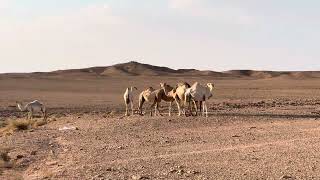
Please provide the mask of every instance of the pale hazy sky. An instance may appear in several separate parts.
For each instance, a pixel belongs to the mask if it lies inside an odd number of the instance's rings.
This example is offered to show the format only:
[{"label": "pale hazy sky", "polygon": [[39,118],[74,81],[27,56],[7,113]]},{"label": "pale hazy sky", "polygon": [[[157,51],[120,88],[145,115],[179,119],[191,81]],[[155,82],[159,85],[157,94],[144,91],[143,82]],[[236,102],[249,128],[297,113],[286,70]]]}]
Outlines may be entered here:
[{"label": "pale hazy sky", "polygon": [[220,71],[233,69],[284,70],[320,70],[320,53],[319,49],[320,39],[320,0],[199,0],[37,0],[0,0],[0,72],[18,72],[47,71],[59,69],[78,68],[92,66],[104,66],[133,60],[150,64],[168,66],[174,68],[191,68],[215,70]]}]

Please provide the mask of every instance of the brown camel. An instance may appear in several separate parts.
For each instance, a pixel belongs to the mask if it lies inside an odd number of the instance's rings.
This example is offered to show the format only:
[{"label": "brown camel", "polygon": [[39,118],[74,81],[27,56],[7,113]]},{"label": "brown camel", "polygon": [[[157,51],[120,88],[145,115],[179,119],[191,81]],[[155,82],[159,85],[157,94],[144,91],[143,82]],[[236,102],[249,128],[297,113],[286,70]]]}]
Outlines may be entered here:
[{"label": "brown camel", "polygon": [[[186,112],[184,107],[185,97],[185,93],[188,88],[190,88],[190,86],[188,83],[184,82],[185,83],[178,83],[175,88],[171,87],[172,86],[165,84],[167,83],[160,83],[161,88],[163,89],[166,95],[167,96],[173,98],[176,102],[178,109],[178,116],[180,116],[182,111],[183,111],[186,116]],[[171,106],[171,104],[169,105]],[[171,107],[169,108],[171,109]]]},{"label": "brown camel", "polygon": [[163,89],[159,89],[155,90],[151,87],[150,87],[139,94],[139,113],[142,114],[142,109],[144,102],[148,102],[151,103],[150,109],[150,113],[152,117],[152,108],[155,107],[155,115],[157,115],[157,113],[162,116],[159,109],[159,105],[162,100],[170,103],[169,108],[169,114],[171,114],[171,106],[174,99],[173,97],[167,96]]}]

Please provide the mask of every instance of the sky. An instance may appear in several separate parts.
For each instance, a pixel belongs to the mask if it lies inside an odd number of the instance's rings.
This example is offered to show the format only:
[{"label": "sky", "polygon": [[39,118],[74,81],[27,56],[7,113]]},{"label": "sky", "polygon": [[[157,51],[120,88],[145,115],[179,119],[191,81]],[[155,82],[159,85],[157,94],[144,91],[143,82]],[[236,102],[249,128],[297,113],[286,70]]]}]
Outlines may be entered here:
[{"label": "sky", "polygon": [[51,71],[59,69],[82,68],[96,66],[106,66],[118,63],[133,61],[174,68],[194,68],[202,70],[209,70],[222,71],[234,69],[273,70],[320,70],[320,53],[319,49],[320,35],[320,0],[269,0],[265,1],[247,0],[105,0],[0,0],[0,73],[17,72]]}]

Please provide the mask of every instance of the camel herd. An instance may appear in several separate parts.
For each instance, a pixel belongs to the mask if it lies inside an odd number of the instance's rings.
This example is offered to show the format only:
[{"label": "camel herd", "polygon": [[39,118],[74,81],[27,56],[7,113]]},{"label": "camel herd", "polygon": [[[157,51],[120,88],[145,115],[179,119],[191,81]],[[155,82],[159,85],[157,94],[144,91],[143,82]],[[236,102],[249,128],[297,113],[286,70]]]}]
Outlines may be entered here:
[{"label": "camel herd", "polygon": [[[194,107],[196,116],[202,109],[202,115],[208,116],[208,110],[206,102],[209,99],[213,96],[213,89],[214,87],[213,83],[207,83],[205,86],[197,82],[191,86],[185,82],[183,83],[179,83],[174,87],[171,86],[165,83],[160,83],[160,89],[155,89],[151,87],[147,88],[139,94],[139,99],[138,114],[143,115],[143,106],[146,102],[150,104],[149,108],[151,117],[153,114],[153,107],[155,115],[162,115],[159,109],[160,102],[162,101],[169,102],[169,116],[171,116],[172,104],[174,102],[176,103],[178,110],[178,116],[182,116],[180,115],[183,114],[187,116],[187,110],[190,115],[194,115],[192,111]],[[21,111],[28,111],[27,119],[32,119],[35,113],[41,113],[44,119],[47,117],[46,108],[44,104],[36,100],[24,105],[17,101],[17,108]],[[129,104],[131,109],[131,115],[135,114],[134,113],[134,91],[138,89],[133,86],[129,88],[126,88],[125,92],[123,96],[126,108],[125,116],[129,116]]]},{"label": "camel herd", "polygon": [[[160,89],[155,89],[151,87],[147,88],[139,94],[139,102],[138,113],[143,116],[143,111],[142,111],[144,103],[152,104],[149,107],[150,114],[152,117],[153,107],[155,115],[162,115],[159,109],[159,105],[161,101],[169,102],[169,116],[171,116],[172,103],[176,102],[178,110],[178,116],[181,116],[182,113],[187,116],[187,111],[192,115],[194,115],[192,110],[194,106],[196,116],[202,109],[202,115],[208,116],[207,100],[213,96],[213,90],[214,86],[213,83],[207,83],[207,85],[203,85],[197,82],[191,86],[185,82],[183,83],[179,83],[174,87],[171,86],[165,83],[160,83]],[[133,105],[133,91],[138,89],[135,87],[127,88],[124,94],[124,99],[126,107],[126,111],[125,115],[128,116],[128,107],[131,103],[131,114],[134,114]]]}]

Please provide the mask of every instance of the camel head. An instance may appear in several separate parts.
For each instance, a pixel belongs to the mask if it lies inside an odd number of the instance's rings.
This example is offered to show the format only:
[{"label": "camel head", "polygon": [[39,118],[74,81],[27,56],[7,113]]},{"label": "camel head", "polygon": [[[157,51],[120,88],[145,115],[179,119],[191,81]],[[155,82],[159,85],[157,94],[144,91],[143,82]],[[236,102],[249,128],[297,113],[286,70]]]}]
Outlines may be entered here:
[{"label": "camel head", "polygon": [[164,91],[167,96],[168,94],[172,89],[173,91],[173,88],[165,83],[160,83],[160,86]]},{"label": "camel head", "polygon": [[214,85],[213,83],[207,83],[207,87],[209,87],[210,91],[213,91]]},{"label": "camel head", "polygon": [[16,101],[17,108],[21,111],[25,111],[25,109],[22,104],[21,102]]},{"label": "camel head", "polygon": [[150,87],[145,90],[154,91],[154,88],[152,87]]},{"label": "camel head", "polygon": [[176,86],[176,88],[183,86],[186,88],[190,88],[191,87],[189,83],[185,82],[181,82],[183,83],[178,83]]},{"label": "camel head", "polygon": [[138,90],[137,87],[133,86],[131,86],[131,91],[136,90]]}]

